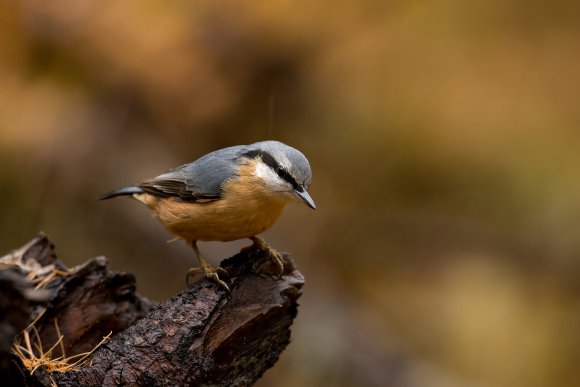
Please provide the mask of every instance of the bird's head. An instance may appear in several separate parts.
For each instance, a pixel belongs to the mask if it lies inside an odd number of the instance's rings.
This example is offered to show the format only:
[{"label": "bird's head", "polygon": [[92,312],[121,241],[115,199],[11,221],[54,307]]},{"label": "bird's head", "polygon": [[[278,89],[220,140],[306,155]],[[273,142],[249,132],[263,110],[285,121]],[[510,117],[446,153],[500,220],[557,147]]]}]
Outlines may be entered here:
[{"label": "bird's head", "polygon": [[249,145],[243,156],[257,160],[255,174],[273,191],[290,199],[296,199],[313,209],[317,209],[313,200],[307,192],[311,182],[312,176],[310,165],[306,157],[299,151],[287,145],[277,141],[263,141]]}]

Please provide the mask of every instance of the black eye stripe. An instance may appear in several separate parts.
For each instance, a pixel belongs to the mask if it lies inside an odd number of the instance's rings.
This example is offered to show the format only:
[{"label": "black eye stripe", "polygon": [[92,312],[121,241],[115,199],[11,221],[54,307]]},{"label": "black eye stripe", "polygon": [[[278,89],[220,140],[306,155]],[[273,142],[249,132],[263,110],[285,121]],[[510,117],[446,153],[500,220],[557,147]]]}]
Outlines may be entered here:
[{"label": "black eye stripe", "polygon": [[253,158],[260,157],[262,161],[274,171],[275,171],[278,176],[285,181],[291,184],[294,189],[300,192],[303,192],[303,188],[297,183],[293,176],[274,159],[268,152],[260,150],[254,150],[246,152],[242,155],[246,157]]},{"label": "black eye stripe", "polygon": [[294,178],[283,168],[281,167],[277,167],[279,168],[275,169],[276,172],[279,177],[291,184],[294,189],[300,191],[298,192],[302,192],[302,186],[298,185]]}]

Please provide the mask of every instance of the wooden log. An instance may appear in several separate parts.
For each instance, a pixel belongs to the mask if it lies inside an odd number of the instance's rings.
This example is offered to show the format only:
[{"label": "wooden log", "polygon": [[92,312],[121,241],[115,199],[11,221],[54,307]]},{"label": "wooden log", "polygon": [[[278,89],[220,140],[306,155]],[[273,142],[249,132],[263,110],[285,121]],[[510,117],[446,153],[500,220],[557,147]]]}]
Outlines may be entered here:
[{"label": "wooden log", "polygon": [[[243,251],[221,264],[229,273],[228,283],[232,292],[226,291],[207,279],[201,279],[170,299],[156,305],[136,294],[134,277],[129,274],[108,272],[104,257],[96,258],[71,270],[68,275],[55,277],[45,288],[52,292],[49,302],[36,308],[30,319],[45,311],[35,325],[44,344],[55,343],[59,332],[63,335],[63,345],[67,356],[89,351],[111,330],[114,336],[99,347],[91,356],[91,360],[78,369],[62,373],[39,367],[28,380],[29,384],[69,386],[168,385],[251,385],[269,368],[273,366],[290,340],[290,327],[297,312],[297,300],[301,294],[303,278],[288,255],[284,256],[285,265],[283,275],[272,275],[276,268],[264,252],[254,249]],[[28,246],[48,256],[54,253],[47,238],[42,236]],[[58,261],[44,257],[41,261],[45,264],[59,266]]]}]

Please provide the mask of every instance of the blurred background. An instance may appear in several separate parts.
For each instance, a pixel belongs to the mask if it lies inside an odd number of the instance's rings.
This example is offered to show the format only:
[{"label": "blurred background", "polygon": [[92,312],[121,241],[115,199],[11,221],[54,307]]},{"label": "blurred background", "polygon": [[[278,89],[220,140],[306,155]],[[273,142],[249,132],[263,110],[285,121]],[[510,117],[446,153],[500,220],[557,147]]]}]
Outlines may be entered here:
[{"label": "blurred background", "polygon": [[[131,200],[96,202],[98,194],[154,176],[218,148],[273,138],[302,150],[311,162],[314,176],[311,191],[319,210],[292,205],[265,237],[274,248],[292,253],[307,281],[290,345],[274,368],[268,371],[258,386],[367,386],[420,387],[459,386],[576,386],[580,377],[580,22],[580,3],[572,1],[474,0],[419,1],[369,0],[342,3],[330,0],[249,2],[212,0],[185,1],[5,0],[0,7],[0,255],[27,242],[42,229],[51,237],[62,260],[71,267],[99,254],[107,256],[113,270],[136,272],[139,293],[158,301],[183,289],[185,272],[196,261],[184,243],[165,244],[170,237],[144,206]],[[249,241],[201,244],[201,251],[214,263],[235,253]]]}]

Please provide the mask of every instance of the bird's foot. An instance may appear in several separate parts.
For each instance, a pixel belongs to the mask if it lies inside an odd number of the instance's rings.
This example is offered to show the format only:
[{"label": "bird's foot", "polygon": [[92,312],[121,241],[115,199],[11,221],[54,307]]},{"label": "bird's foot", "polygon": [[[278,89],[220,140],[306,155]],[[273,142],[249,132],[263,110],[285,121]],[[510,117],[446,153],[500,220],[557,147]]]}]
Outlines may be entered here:
[{"label": "bird's foot", "polygon": [[250,238],[254,243],[250,246],[243,248],[242,251],[247,251],[253,249],[258,249],[268,254],[269,257],[274,263],[277,266],[279,275],[284,274],[284,262],[282,254],[277,251],[271,247],[262,239],[255,236]]},{"label": "bird's foot", "polygon": [[214,267],[208,263],[204,259],[201,262],[201,267],[191,268],[188,271],[186,275],[186,284],[189,285],[189,280],[198,274],[202,274],[205,277],[213,281],[223,288],[229,292],[230,290],[228,286],[224,281],[220,279],[219,275],[223,275],[227,276],[229,275],[228,271],[221,267]]}]

